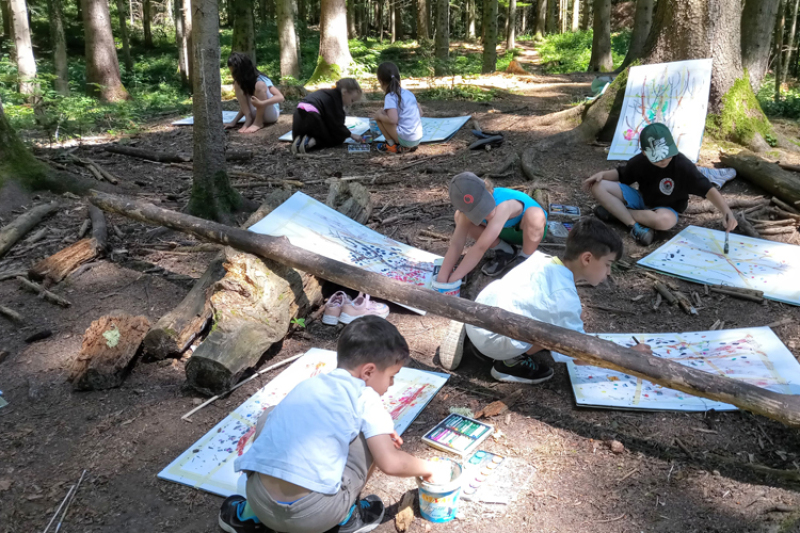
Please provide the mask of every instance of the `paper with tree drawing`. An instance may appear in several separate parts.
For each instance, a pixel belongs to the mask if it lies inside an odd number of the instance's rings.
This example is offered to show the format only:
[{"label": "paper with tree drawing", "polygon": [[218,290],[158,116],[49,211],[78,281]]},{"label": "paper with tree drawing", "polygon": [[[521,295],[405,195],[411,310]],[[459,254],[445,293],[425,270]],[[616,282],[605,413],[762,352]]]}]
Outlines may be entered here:
[{"label": "paper with tree drawing", "polygon": [[[159,473],[158,478],[183,484],[225,497],[238,493],[240,474],[233,471],[233,461],[251,446],[258,417],[266,408],[278,404],[299,382],[314,376],[330,372],[336,368],[336,352],[313,348],[232,412]],[[395,377],[395,383],[383,397],[384,404],[394,420],[395,430],[401,434],[405,431],[446,382],[449,375],[407,368],[403,368]]]},{"label": "paper with tree drawing", "polygon": [[[634,334],[635,338],[641,343],[650,345],[655,355],[700,370],[738,380],[784,394],[800,394],[800,364],[769,327],[682,333]],[[735,406],[694,396],[657,385],[643,379],[603,368],[576,365],[570,360],[567,365],[577,405],[629,409],[689,411],[735,410]],[[630,347],[634,344],[631,334],[601,334],[597,337]]]},{"label": "paper with tree drawing", "polygon": [[645,258],[638,261],[639,265],[692,281],[712,285],[720,284],[728,286],[763,291],[766,298],[800,306],[800,247],[793,245],[753,238],[731,233],[729,237],[729,254],[724,253],[725,234],[721,231],[693,226],[689,226]]},{"label": "paper with tree drawing", "polygon": [[[429,117],[421,117],[423,129],[423,136],[420,142],[421,144],[446,141],[454,135],[470,118],[470,116],[462,116],[458,117],[437,118]],[[369,129],[369,118],[365,117],[353,117],[347,116],[345,124],[353,133],[360,134],[366,133]],[[292,141],[292,132],[290,131],[280,137],[279,140],[286,142]],[[373,140],[373,142],[384,142],[386,138],[382,135]],[[344,142],[350,143],[354,143],[353,139],[348,139]]]},{"label": "paper with tree drawing", "polygon": [[627,160],[640,152],[639,135],[646,125],[657,122],[668,126],[680,152],[693,161],[697,162],[702,142],[708,105],[712,68],[712,59],[701,59],[630,67],[621,112],[609,151],[608,160]]}]

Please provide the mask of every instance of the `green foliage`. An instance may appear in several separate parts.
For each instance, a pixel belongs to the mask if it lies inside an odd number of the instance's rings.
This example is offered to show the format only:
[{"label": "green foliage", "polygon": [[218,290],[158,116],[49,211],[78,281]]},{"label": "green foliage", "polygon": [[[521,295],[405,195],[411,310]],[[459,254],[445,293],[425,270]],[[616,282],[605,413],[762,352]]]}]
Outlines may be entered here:
[{"label": "green foliage", "polygon": [[[560,34],[552,34],[545,36],[542,42],[537,47],[545,73],[567,73],[587,70],[591,55],[593,33],[592,29],[587,31],[571,32]],[[613,63],[616,68],[621,64],[627,52],[630,40],[630,31],[627,30],[612,34],[612,53]]]},{"label": "green foliage", "polygon": [[745,70],[745,75],[735,81],[733,86],[722,98],[722,109],[720,114],[709,113],[706,120],[706,130],[718,139],[728,139],[747,146],[757,132],[769,143],[768,136],[775,139],[773,128],[763,112],[755,95],[751,88],[748,75]]},{"label": "green foliage", "polygon": [[290,322],[291,324],[296,325],[300,328],[304,328],[306,327],[305,318],[292,318]]},{"label": "green foliage", "polygon": [[446,100],[478,101],[480,102],[493,100],[497,91],[490,89],[485,90],[474,85],[461,84],[451,87],[433,87],[417,94],[417,98],[423,100]]},{"label": "green foliage", "polygon": [[774,99],[775,87],[775,80],[773,75],[767,75],[763,81],[757,95],[757,98],[766,116],[786,118],[795,120],[800,119],[800,86],[796,85],[792,85],[786,90],[781,92],[781,99],[777,103]]}]

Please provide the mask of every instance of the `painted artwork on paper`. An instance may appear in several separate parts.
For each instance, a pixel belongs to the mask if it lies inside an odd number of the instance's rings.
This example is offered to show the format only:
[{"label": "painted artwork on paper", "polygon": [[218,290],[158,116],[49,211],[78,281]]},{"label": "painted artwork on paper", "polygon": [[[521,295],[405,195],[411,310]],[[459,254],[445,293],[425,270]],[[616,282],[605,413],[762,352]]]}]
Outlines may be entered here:
[{"label": "painted artwork on paper", "polygon": [[[159,473],[159,478],[183,484],[225,497],[237,493],[237,486],[241,491],[240,474],[234,472],[233,461],[249,448],[253,441],[256,422],[261,413],[270,406],[277,405],[299,382],[317,375],[330,372],[336,368],[336,352],[314,348],[310,350],[226,417]],[[413,369],[403,368],[395,377],[395,383],[383,397],[384,404],[394,420],[395,430],[401,434],[405,431],[446,382],[449,375]]]},{"label": "painted artwork on paper", "polygon": [[[783,394],[800,394],[800,364],[769,327],[670,334],[637,334],[633,336],[641,343],[650,345],[655,355],[696,369],[742,381]],[[591,366],[579,366],[570,361],[567,365],[577,405],[626,409],[691,411],[724,410],[735,410],[735,406],[694,396],[657,385],[645,380],[619,372]],[[631,334],[599,334],[600,338],[628,347],[634,344]]]},{"label": "painted artwork on paper", "polygon": [[[421,120],[423,128],[423,136],[420,142],[421,144],[446,141],[454,135],[470,118],[470,116],[461,116],[459,117],[450,117],[442,118],[422,117]],[[366,133],[369,129],[369,119],[365,117],[353,117],[347,116],[345,124],[353,133],[360,134]],[[280,137],[279,140],[286,142],[292,141],[292,132],[290,131]],[[384,142],[386,138],[382,134],[372,142]],[[345,143],[354,143],[353,139],[347,139]]]},{"label": "painted artwork on paper", "polygon": [[652,123],[662,123],[668,126],[679,149],[685,156],[695,162],[698,160],[704,132],[709,96],[712,68],[712,59],[701,59],[630,67],[621,112],[609,151],[608,160],[627,160],[640,152],[639,135],[643,128]]},{"label": "painted artwork on paper", "polygon": [[731,233],[729,237],[729,254],[724,253],[725,232],[689,225],[677,235],[646,257],[638,261],[639,265],[695,282],[713,285],[721,284],[728,286],[763,291],[766,298],[794,305],[800,305],[800,252],[799,246],[753,238]]}]

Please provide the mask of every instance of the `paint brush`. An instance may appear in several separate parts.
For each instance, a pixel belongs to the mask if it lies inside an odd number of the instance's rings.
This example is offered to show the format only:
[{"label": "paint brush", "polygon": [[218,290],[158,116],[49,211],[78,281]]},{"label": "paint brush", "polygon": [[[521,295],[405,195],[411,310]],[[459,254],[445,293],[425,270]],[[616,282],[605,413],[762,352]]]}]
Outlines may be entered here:
[{"label": "paint brush", "polygon": [[636,345],[640,344],[640,343],[636,337],[634,336],[632,336],[632,338]]},{"label": "paint brush", "polygon": [[726,231],[725,235],[724,252],[727,255],[729,252],[729,233],[730,233],[727,227],[728,220],[728,216],[726,213],[725,217]]}]

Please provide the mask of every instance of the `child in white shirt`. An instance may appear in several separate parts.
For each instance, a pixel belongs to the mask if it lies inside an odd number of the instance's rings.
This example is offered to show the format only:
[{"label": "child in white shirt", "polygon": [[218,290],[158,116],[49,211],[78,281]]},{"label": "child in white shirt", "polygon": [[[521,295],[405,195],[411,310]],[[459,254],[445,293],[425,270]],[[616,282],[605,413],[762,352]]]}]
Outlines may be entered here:
[{"label": "child in white shirt", "polygon": [[375,114],[374,119],[387,142],[378,145],[378,150],[399,153],[406,151],[414,151],[419,144],[423,136],[423,130],[421,120],[422,111],[413,93],[401,87],[401,80],[399,71],[396,65],[390,62],[385,62],[378,66],[377,77],[385,94],[384,108]]}]

